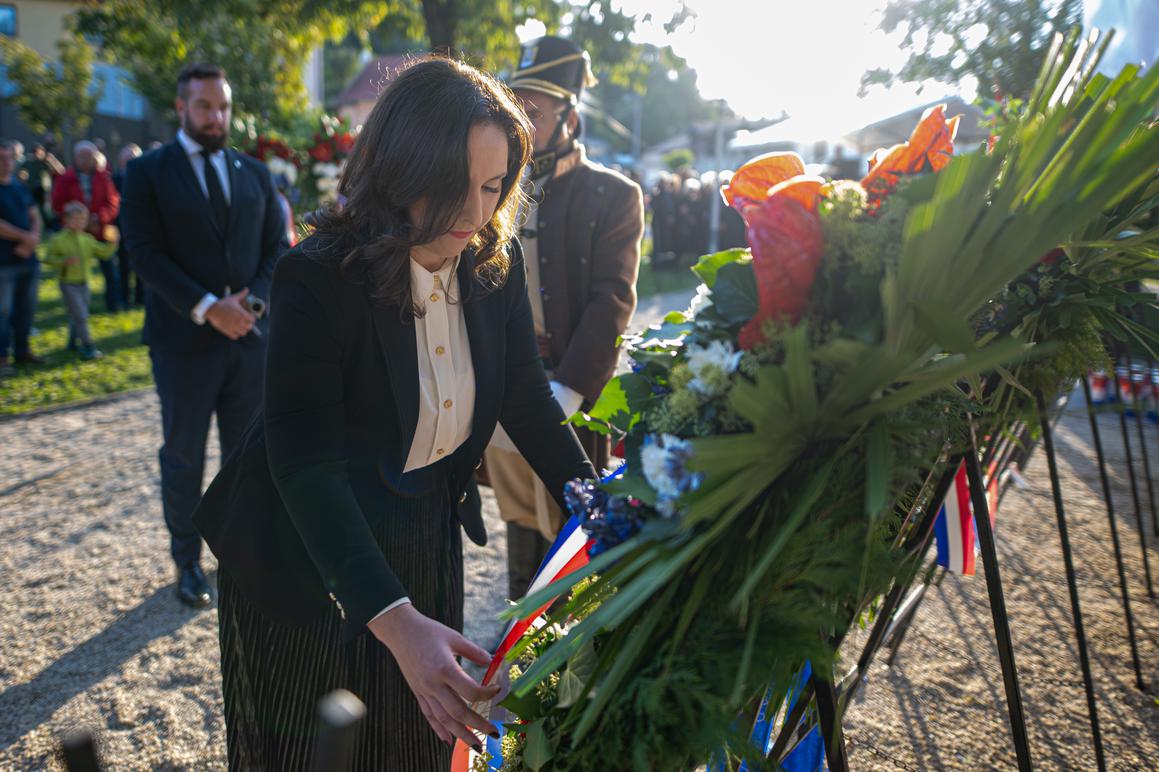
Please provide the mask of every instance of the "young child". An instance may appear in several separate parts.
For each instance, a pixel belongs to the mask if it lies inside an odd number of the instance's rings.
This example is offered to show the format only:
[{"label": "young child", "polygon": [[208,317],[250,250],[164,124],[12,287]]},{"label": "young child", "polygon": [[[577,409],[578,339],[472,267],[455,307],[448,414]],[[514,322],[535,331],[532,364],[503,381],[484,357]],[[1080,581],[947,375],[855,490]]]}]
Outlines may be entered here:
[{"label": "young child", "polygon": [[63,229],[44,244],[41,249],[44,263],[57,267],[62,296],[69,314],[70,342],[75,338],[79,340],[82,359],[90,360],[101,357],[102,353],[95,348],[88,325],[90,294],[88,278],[94,259],[107,260],[116,252],[117,241],[102,243],[86,232],[89,221],[89,211],[81,201],[67,203],[63,210]]}]

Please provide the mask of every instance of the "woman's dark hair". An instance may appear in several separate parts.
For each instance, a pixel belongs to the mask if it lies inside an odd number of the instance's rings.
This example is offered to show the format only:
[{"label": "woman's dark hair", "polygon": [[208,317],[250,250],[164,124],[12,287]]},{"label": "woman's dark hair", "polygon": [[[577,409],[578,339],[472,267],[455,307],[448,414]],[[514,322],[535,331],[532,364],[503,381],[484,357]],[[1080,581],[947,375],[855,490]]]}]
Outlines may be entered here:
[{"label": "woman's dark hair", "polygon": [[[522,170],[530,159],[532,146],[529,122],[510,90],[494,78],[466,64],[446,58],[425,56],[401,70],[380,96],[358,136],[337,188],[344,202],[321,212],[316,221],[318,235],[336,246],[341,258],[340,270],[347,278],[367,284],[373,301],[399,305],[402,313],[422,314],[411,299],[409,253],[414,246],[430,242],[452,228],[467,198],[470,182],[468,135],[473,126],[490,123],[500,128],[508,138],[508,161],[497,208],[491,220],[472,238],[467,251],[474,251],[474,272],[488,290],[503,286],[510,265],[505,246],[514,235],[522,194],[520,185]],[[411,223],[407,207],[419,200],[427,201],[423,222]]]}]

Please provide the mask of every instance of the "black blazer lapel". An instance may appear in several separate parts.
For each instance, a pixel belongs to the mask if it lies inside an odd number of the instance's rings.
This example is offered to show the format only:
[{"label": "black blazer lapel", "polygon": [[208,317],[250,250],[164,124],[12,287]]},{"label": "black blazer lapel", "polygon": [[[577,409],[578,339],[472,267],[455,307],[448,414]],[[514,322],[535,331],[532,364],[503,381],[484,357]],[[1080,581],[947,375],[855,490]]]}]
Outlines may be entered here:
[{"label": "black blazer lapel", "polygon": [[464,298],[463,311],[476,383],[471,435],[468,443],[480,453],[490,440],[490,432],[484,438],[482,428],[491,418],[485,408],[496,404],[489,386],[502,383],[501,374],[494,372],[501,362],[496,347],[496,340],[505,333],[501,327],[502,321],[496,319],[488,310],[495,305],[486,301],[492,299],[481,295],[484,291],[474,275],[474,254],[466,253],[462,257],[457,271],[461,298]]},{"label": "black blazer lapel", "polygon": [[186,187],[189,193],[198,204],[194,207],[207,227],[211,228],[219,237],[224,239],[224,235],[211,214],[208,200],[195,174],[192,163],[180,141],[175,140],[169,144],[170,164],[176,171],[176,175]]},{"label": "black blazer lapel", "polygon": [[370,300],[373,323],[385,361],[399,418],[400,436],[402,444],[399,472],[408,456],[417,425],[419,409],[419,393],[417,347],[413,322],[406,323],[400,318],[398,306],[374,303]]}]

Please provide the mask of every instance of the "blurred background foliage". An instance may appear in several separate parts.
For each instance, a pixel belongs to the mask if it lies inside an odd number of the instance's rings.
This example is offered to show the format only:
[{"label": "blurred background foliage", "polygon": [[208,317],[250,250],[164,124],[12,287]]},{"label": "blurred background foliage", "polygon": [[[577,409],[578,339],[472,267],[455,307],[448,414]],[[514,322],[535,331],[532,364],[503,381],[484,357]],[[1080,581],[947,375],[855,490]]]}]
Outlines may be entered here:
[{"label": "blurred background foliage", "polygon": [[[600,83],[586,94],[587,133],[628,151],[632,126],[638,125],[640,142],[645,147],[684,131],[693,122],[716,118],[715,107],[697,94],[695,74],[671,49],[634,43],[629,37],[640,19],[615,11],[599,0],[312,0],[219,0],[209,3],[186,0],[109,0],[82,8],[74,18],[75,30],[100,47],[101,55],[130,71],[134,87],[162,114],[172,115],[175,75],[184,64],[200,59],[223,65],[232,82],[238,111],[275,130],[290,131],[309,112],[305,74],[310,57],[320,46],[323,52],[324,96],[328,101],[338,96],[371,56],[446,51],[461,55],[474,64],[501,75],[513,68],[520,45],[515,29],[533,19],[550,33],[568,36],[589,51]],[[669,30],[694,20],[694,15],[683,5],[663,23]]]}]

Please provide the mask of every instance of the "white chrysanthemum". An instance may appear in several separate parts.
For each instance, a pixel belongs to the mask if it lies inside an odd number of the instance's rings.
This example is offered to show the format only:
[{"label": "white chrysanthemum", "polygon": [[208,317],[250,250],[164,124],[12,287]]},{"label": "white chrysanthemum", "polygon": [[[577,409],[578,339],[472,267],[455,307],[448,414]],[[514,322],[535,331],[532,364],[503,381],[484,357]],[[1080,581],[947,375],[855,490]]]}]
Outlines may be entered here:
[{"label": "white chrysanthemum", "polygon": [[641,459],[644,475],[649,484],[653,487],[662,498],[674,498],[680,494],[678,483],[671,475],[671,466],[669,462],[670,448],[682,442],[679,438],[669,434],[654,435],[655,440],[645,442],[641,450]]},{"label": "white chrysanthemum", "polygon": [[728,376],[735,372],[740,360],[741,353],[734,350],[731,342],[717,340],[703,347],[695,346],[688,346],[686,361],[693,375],[693,379],[689,383],[689,388],[706,396],[714,396],[724,391],[728,383]]}]

